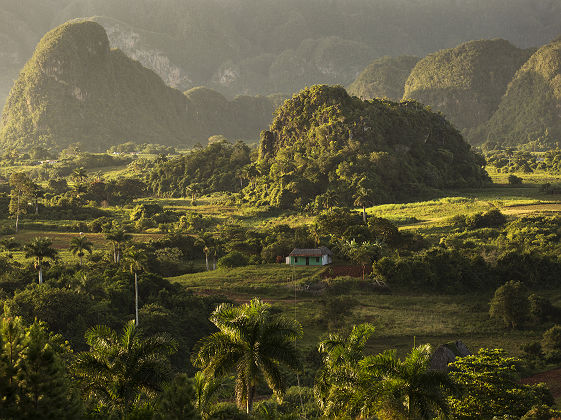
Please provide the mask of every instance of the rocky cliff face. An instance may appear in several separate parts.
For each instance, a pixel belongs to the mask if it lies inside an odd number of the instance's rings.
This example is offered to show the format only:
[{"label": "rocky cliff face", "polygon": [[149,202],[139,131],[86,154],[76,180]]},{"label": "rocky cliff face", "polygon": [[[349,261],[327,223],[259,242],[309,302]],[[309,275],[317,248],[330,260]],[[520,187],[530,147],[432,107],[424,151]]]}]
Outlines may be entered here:
[{"label": "rocky cliff face", "polygon": [[151,45],[147,41],[148,37],[143,35],[141,31],[136,30],[131,26],[113,19],[105,18],[94,18],[93,20],[101,24],[105,29],[107,33],[111,47],[120,49],[128,56],[135,60],[139,61],[143,66],[152,70],[160,76],[168,86],[181,90],[186,90],[192,88],[194,84],[187,72],[173,61],[165,52]]}]

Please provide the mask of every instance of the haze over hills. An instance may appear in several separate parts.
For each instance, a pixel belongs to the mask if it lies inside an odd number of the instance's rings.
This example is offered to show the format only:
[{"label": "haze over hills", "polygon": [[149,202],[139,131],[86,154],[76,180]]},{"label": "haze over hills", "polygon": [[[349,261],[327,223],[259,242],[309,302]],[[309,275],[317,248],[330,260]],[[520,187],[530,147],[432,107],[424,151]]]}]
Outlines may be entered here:
[{"label": "haze over hills", "polygon": [[469,41],[451,49],[442,50],[426,56],[416,64],[406,81],[403,98],[407,100],[413,99],[431,106],[436,110],[444,113],[458,128],[466,133],[488,120],[497,108],[509,82],[517,71],[530,55],[531,51],[517,48],[504,39]]},{"label": "haze over hills", "polygon": [[398,102],[403,97],[404,91],[404,85],[412,70],[419,60],[419,57],[410,56],[392,57],[386,56],[375,60],[367,66],[347,89],[350,94],[364,99],[383,98],[387,98]]},{"label": "haze over hills", "polygon": [[561,138],[561,39],[557,39],[536,51],[520,69],[508,86],[506,93],[502,98],[497,110],[492,117],[479,131],[478,135],[482,138],[493,141],[513,145],[535,140],[548,144],[558,143]]},{"label": "haze over hills", "polygon": [[257,139],[260,131],[268,125],[278,99],[261,97],[239,97],[230,102],[221,94],[205,88],[192,89],[184,94],[166,85],[159,76],[117,49],[111,49],[104,28],[96,22],[77,20],[62,25],[47,33],[39,43],[32,58],[27,62],[12,90],[3,112],[0,145],[25,149],[36,146],[61,148],[75,142],[81,142],[84,149],[94,151],[106,150],[109,146],[127,141],[187,146],[206,141],[210,135],[221,134],[230,138]]},{"label": "haze over hills", "polygon": [[0,0],[0,58],[0,101],[7,96],[12,81],[33,52],[34,46],[48,30],[71,19],[92,16],[106,28],[111,44],[159,74],[166,83],[181,90],[203,85],[214,88],[229,96],[244,94],[292,93],[309,84],[322,83],[349,85],[370,61],[381,56],[415,55],[421,57],[440,49],[453,47],[466,40],[501,37],[521,48],[542,45],[561,33],[561,4],[555,0],[496,0],[492,2],[436,0],[415,1],[411,0],[332,0],[328,2],[321,0],[228,0],[119,0]]}]

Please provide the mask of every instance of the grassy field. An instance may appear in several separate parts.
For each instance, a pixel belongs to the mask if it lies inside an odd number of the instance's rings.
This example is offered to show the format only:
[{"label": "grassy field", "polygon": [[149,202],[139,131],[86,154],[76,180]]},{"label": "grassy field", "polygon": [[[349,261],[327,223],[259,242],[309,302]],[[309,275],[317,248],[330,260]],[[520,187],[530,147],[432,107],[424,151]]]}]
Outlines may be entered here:
[{"label": "grassy field", "polygon": [[[396,348],[403,354],[410,350],[414,342],[418,344],[428,342],[435,346],[456,340],[462,340],[473,350],[483,347],[501,347],[515,354],[520,353],[520,346],[530,341],[538,340],[543,332],[532,329],[511,331],[489,319],[488,313],[490,294],[476,295],[445,295],[411,294],[406,291],[395,291],[391,294],[381,294],[373,291],[355,290],[335,295],[327,289],[320,289],[311,294],[305,285],[321,282],[320,277],[321,268],[298,267],[294,270],[282,263],[190,274],[170,278],[171,282],[176,282],[197,294],[225,296],[236,302],[245,302],[254,297],[259,297],[274,304],[290,316],[295,316],[304,326],[303,346],[313,346],[324,336],[327,327],[323,313],[323,300],[339,295],[356,303],[351,316],[341,320],[347,325],[363,322],[372,322],[376,327],[375,337],[371,344],[371,350],[378,351],[389,348]],[[561,301],[561,297],[552,292],[550,298]]]}]

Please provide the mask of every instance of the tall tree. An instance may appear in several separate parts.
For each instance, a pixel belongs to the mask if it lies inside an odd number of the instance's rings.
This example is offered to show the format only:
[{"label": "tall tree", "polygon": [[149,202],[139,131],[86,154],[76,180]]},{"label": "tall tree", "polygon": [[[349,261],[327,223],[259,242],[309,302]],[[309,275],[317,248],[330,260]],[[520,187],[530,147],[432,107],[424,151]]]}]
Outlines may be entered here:
[{"label": "tall tree", "polygon": [[134,277],[135,303],[135,323],[137,327],[139,325],[138,308],[139,310],[138,287],[138,273],[143,270],[145,270],[148,262],[147,254],[141,249],[134,247],[130,247],[125,250],[124,259],[125,263],[128,268],[130,272]]},{"label": "tall tree", "polygon": [[328,338],[320,343],[319,350],[323,360],[323,365],[316,375],[314,391],[318,404],[326,417],[333,418],[349,416],[356,417],[362,414],[375,414],[366,412],[367,407],[352,397],[361,389],[363,389],[372,381],[372,377],[361,368],[361,362],[365,359],[364,352],[367,343],[374,331],[374,325],[366,323],[354,326],[349,334],[330,334]]},{"label": "tall tree", "polygon": [[377,242],[371,242],[367,241],[360,243],[354,240],[344,242],[342,248],[342,249],[346,256],[356,263],[362,265],[362,280],[365,280],[365,271],[366,265],[371,265],[377,257],[380,257],[382,249],[381,243]]},{"label": "tall tree", "polygon": [[[379,381],[376,387],[377,393],[376,400],[371,403],[379,419],[391,419],[400,418],[414,420],[429,420],[441,416],[447,417],[450,412],[448,401],[448,396],[454,393],[456,388],[447,373],[430,369],[431,349],[429,343],[414,348],[403,360],[398,359],[396,350],[390,350],[374,356],[370,356],[361,362],[361,368],[368,372]],[[372,394],[367,388],[361,399],[367,402]]]},{"label": "tall tree", "polygon": [[30,188],[30,197],[32,198],[35,211],[35,215],[39,215],[39,199],[43,197],[44,196],[44,192],[43,188],[39,185],[35,183],[31,183]]},{"label": "tall tree", "polygon": [[132,236],[128,234],[122,229],[115,229],[105,235],[106,239],[112,243],[113,253],[113,258],[115,263],[117,264],[120,262],[123,245],[127,242],[131,240]]},{"label": "tall tree", "polygon": [[146,338],[142,337],[139,330],[135,325],[134,321],[129,321],[124,327],[120,335],[109,327],[102,325],[91,328],[85,334],[86,341],[89,346],[89,351],[78,353],[73,366],[75,375],[80,382],[84,397],[94,405],[103,407],[113,414],[122,415],[128,412],[143,395],[153,397],[163,390],[163,385],[170,375],[171,370],[169,356],[176,352],[177,346],[175,342],[167,336],[159,335]]},{"label": "tall tree", "polygon": [[76,182],[80,184],[83,183],[84,180],[88,178],[87,170],[83,167],[78,167],[80,168],[75,168],[72,173],[72,177],[75,181]]},{"label": "tall tree", "polygon": [[19,220],[21,215],[27,213],[28,203],[32,196],[33,184],[30,178],[24,172],[15,172],[10,177],[9,183],[11,190],[10,194],[9,213],[16,218],[15,227],[16,234],[19,229]]},{"label": "tall tree", "polygon": [[70,250],[73,255],[78,255],[80,261],[80,265],[83,265],[83,257],[86,252],[92,253],[93,243],[85,236],[81,235],[78,237],[72,238],[70,245]]},{"label": "tall tree", "polygon": [[56,249],[52,248],[52,240],[48,238],[44,237],[36,237],[31,243],[24,245],[25,257],[28,258],[33,258],[35,261],[35,267],[38,271],[39,284],[43,284],[43,261],[46,259],[56,260],[58,253]]},{"label": "tall tree", "polygon": [[195,366],[203,370],[206,377],[213,378],[224,376],[235,371],[235,389],[237,405],[248,413],[252,411],[257,383],[263,378],[276,395],[282,395],[287,387],[280,369],[282,365],[296,371],[302,367],[295,341],[302,335],[302,326],[295,320],[291,320],[272,313],[271,306],[257,299],[253,299],[250,303],[238,306],[225,303],[218,306],[209,319],[215,324],[219,331],[199,341],[197,351],[193,354],[192,361]]}]

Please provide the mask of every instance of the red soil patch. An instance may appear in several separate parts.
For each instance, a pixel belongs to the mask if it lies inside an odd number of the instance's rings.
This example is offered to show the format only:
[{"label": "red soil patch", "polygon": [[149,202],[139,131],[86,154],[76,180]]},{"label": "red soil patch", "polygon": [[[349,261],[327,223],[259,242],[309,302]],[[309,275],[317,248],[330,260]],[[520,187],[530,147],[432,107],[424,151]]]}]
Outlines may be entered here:
[{"label": "red soil patch", "polygon": [[535,384],[543,382],[546,383],[552,394],[555,399],[561,397],[561,368],[557,368],[552,370],[540,373],[521,380],[521,383],[526,384]]},{"label": "red soil patch", "polygon": [[[362,267],[353,265],[331,265],[326,268],[321,275],[322,278],[333,278],[341,276],[346,276],[357,277],[362,278]],[[372,272],[372,268],[369,264],[365,268],[365,276],[367,276]]]}]

